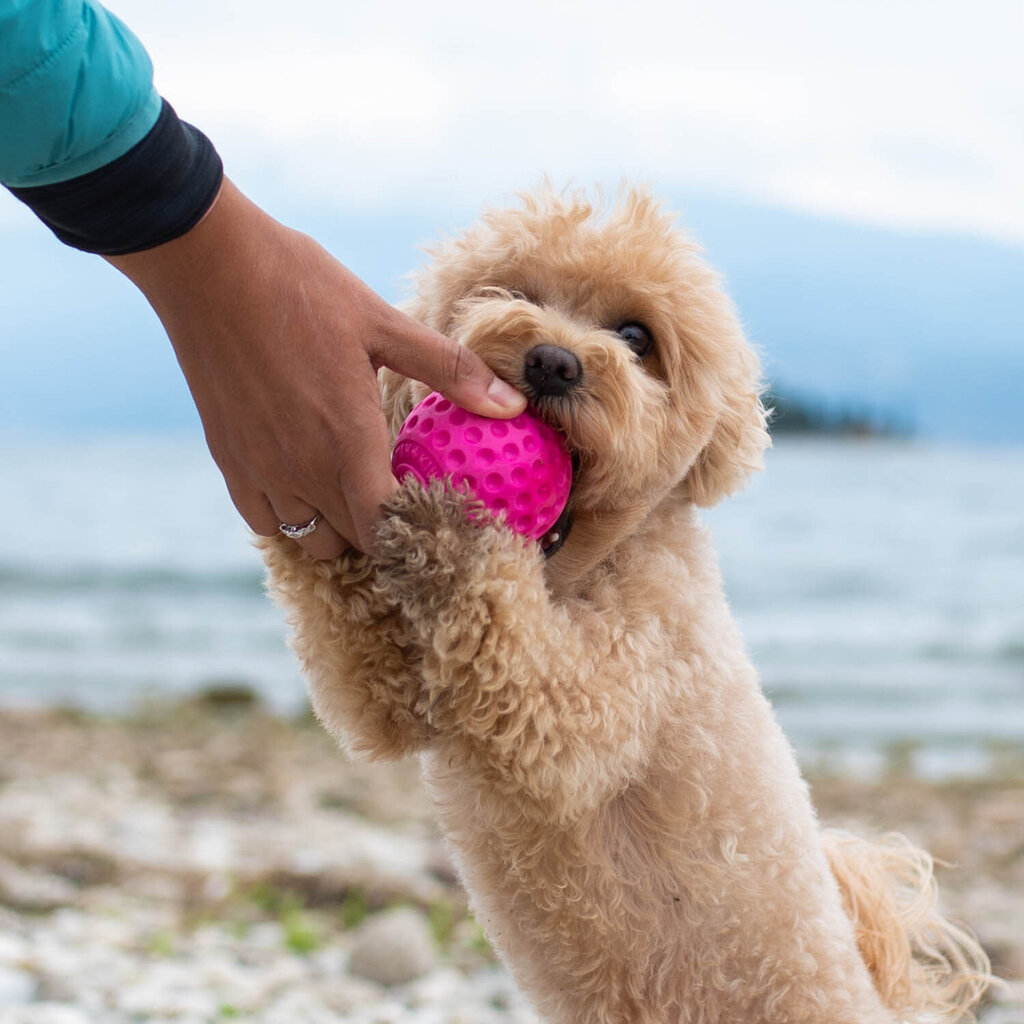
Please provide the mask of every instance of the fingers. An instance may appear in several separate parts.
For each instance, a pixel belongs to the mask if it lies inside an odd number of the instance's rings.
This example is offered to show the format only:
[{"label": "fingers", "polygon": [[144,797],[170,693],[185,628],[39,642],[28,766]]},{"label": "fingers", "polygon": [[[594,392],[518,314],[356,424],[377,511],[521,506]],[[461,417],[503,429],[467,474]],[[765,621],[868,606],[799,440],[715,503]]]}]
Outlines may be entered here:
[{"label": "fingers", "polygon": [[[390,471],[390,459],[386,450],[380,458],[367,458],[361,468],[365,472],[358,474],[345,474],[343,470],[334,482],[346,499],[351,525],[350,530],[345,534],[360,551],[370,554],[375,554],[374,528],[382,515],[382,505],[398,490],[398,483]],[[333,496],[325,495],[324,504],[332,503]],[[332,523],[337,515],[332,512],[330,516]]]},{"label": "fingers", "polygon": [[315,559],[334,559],[352,546],[371,554],[374,548],[374,528],[381,515],[381,505],[393,495],[398,485],[390,470],[390,444],[375,374],[367,358],[363,372],[349,365],[347,375],[339,375],[337,390],[348,399],[344,406],[331,395],[332,401],[315,407],[315,415],[302,425],[307,442],[291,446],[303,455],[290,454],[285,444],[275,441],[247,439],[239,451],[225,452],[227,444],[211,440],[211,450],[224,477],[235,506],[252,529],[261,536],[274,536],[281,524],[302,525],[320,515],[316,529],[296,541]]},{"label": "fingers", "polygon": [[[497,418],[510,418],[522,412],[526,405],[525,396],[495,374],[480,357],[464,346],[395,311],[403,320],[389,336],[389,344],[379,352],[381,363],[406,376],[420,381],[440,392],[456,404],[477,414]],[[400,344],[393,341],[397,338],[402,339]]]},{"label": "fingers", "polygon": [[330,559],[338,557],[352,546],[346,537],[356,537],[356,532],[350,518],[334,514],[340,521],[332,521],[301,500],[290,498],[272,502],[258,487],[241,484],[234,478],[230,480],[225,476],[229,493],[236,508],[255,534],[268,537],[277,534],[282,523],[300,525],[309,522],[316,515],[320,516],[316,529],[297,541],[309,555],[318,559]]},{"label": "fingers", "polygon": [[[399,487],[390,469],[390,445],[388,431],[381,408],[375,377],[368,366],[368,392],[364,401],[353,402],[347,410],[347,423],[333,459],[316,477],[316,491],[310,496],[333,525],[338,527],[341,520],[345,521],[341,531],[361,551],[373,554],[375,544],[373,531],[382,514],[381,507]],[[351,388],[348,395],[355,396],[357,389]]]},{"label": "fingers", "polygon": [[283,524],[299,526],[309,523],[316,519],[315,529],[301,538],[296,538],[296,542],[311,556],[318,559],[329,559],[338,557],[351,546],[328,518],[308,504],[298,500],[292,499],[278,503],[272,503],[276,512],[280,508],[287,510],[280,512],[277,529]]},{"label": "fingers", "polygon": [[373,552],[373,531],[383,504],[398,487],[391,474],[387,426],[382,412],[376,371],[382,364],[421,381],[477,414],[508,418],[523,410],[526,399],[498,378],[478,356],[395,310],[308,237],[281,226],[228,184],[205,220],[179,239],[116,264],[143,289],[168,331],[202,420],[210,447],[241,516],[259,535],[274,535],[281,523],[305,524],[318,512],[323,520],[298,543],[315,558],[337,557],[350,542],[366,552]]}]

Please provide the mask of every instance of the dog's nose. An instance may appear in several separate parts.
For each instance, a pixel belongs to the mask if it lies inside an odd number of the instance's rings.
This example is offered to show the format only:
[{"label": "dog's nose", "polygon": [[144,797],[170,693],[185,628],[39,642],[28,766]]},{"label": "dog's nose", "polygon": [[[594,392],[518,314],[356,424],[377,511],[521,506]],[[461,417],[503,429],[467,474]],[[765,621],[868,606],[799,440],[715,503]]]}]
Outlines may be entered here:
[{"label": "dog's nose", "polygon": [[562,347],[549,344],[542,344],[534,347],[526,354],[524,376],[529,387],[537,397],[543,395],[558,396],[563,395],[578,385],[582,377],[582,367],[579,360],[574,353]]}]

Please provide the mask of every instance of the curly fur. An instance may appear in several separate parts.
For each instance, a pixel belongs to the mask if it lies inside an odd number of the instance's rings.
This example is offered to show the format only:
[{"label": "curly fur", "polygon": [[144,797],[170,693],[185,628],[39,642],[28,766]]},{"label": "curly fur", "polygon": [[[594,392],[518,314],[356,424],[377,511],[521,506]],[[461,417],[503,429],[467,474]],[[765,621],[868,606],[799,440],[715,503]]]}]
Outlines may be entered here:
[{"label": "curly fur", "polygon": [[[528,392],[524,355],[539,342],[571,348],[583,366],[580,386],[564,396],[532,395],[537,410],[563,431],[578,461],[570,503],[575,527],[552,559],[501,525],[467,517],[467,498],[446,485],[405,483],[379,527],[374,559],[353,551],[333,563],[314,562],[284,537],[263,543],[273,588],[287,610],[318,716],[350,749],[386,759],[416,752],[480,922],[546,1020],[563,1024],[881,1023],[967,1009],[986,983],[987,963],[976,942],[935,915],[928,857],[905,844],[875,846],[821,831],[791,749],[776,723],[727,608],[711,542],[695,512],[739,488],[768,445],[757,362],[718,279],[655,201],[642,190],[626,190],[605,215],[579,194],[560,195],[545,187],[512,210],[490,211],[468,232],[437,247],[409,308],[413,315],[475,350],[503,377]],[[385,371],[381,393],[394,431],[425,388]],[[655,339],[654,353],[641,362],[615,332],[624,321],[645,323]]]}]

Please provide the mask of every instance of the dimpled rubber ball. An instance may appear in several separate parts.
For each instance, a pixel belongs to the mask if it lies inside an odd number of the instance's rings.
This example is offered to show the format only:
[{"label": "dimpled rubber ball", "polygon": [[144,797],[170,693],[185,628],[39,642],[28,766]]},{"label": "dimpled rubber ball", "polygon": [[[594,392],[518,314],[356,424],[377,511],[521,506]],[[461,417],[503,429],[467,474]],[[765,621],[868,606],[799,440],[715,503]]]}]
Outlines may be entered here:
[{"label": "dimpled rubber ball", "polygon": [[529,410],[507,420],[485,418],[458,407],[435,391],[414,408],[398,433],[392,457],[392,470],[399,481],[411,474],[426,485],[431,479],[449,477],[457,487],[463,487],[496,516],[504,515],[505,522],[516,532],[535,541],[545,535],[558,519],[566,503],[572,480],[571,459],[558,432]]}]

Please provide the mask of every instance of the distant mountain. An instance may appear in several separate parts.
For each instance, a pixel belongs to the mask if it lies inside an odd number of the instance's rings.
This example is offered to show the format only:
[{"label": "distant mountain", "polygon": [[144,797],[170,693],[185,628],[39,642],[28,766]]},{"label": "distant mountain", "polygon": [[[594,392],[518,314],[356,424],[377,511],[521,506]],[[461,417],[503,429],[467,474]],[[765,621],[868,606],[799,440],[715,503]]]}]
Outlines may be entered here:
[{"label": "distant mountain", "polygon": [[713,262],[724,272],[752,340],[762,349],[769,379],[783,383],[787,389],[830,405],[852,408],[881,421],[895,419],[927,437],[987,442],[1024,442],[1024,249],[967,238],[906,234],[824,220],[783,211],[713,202],[692,202],[687,216]]},{"label": "distant mountain", "polygon": [[[1024,249],[966,238],[902,234],[773,209],[693,197],[675,204],[727,281],[750,336],[763,352],[768,378],[830,407],[852,408],[874,418],[894,418],[925,436],[983,442],[1024,443]],[[0,430],[52,431],[196,429],[197,419],[166,338],[141,295],[100,260],[61,248],[40,226],[25,223],[0,236]],[[324,216],[312,211],[275,209],[281,218],[310,232],[380,292],[394,301],[403,294],[401,276],[422,261],[416,246],[471,221],[474,212],[456,208],[372,218]]]},{"label": "distant mountain", "polygon": [[913,424],[893,413],[884,414],[875,409],[866,409],[863,404],[856,406],[835,405],[822,400],[792,393],[783,385],[774,384],[764,396],[764,403],[770,414],[769,426],[772,437],[791,434],[821,434],[845,437],[907,437],[913,434]]}]

